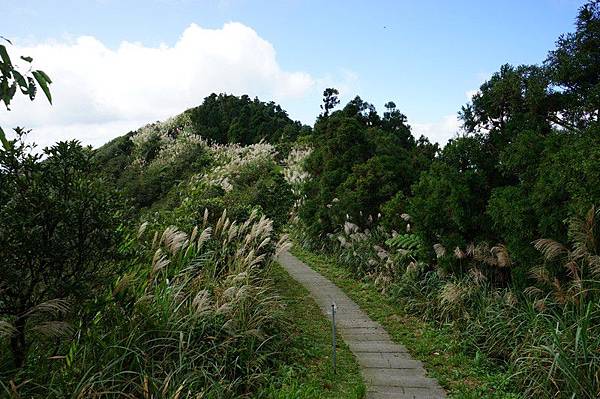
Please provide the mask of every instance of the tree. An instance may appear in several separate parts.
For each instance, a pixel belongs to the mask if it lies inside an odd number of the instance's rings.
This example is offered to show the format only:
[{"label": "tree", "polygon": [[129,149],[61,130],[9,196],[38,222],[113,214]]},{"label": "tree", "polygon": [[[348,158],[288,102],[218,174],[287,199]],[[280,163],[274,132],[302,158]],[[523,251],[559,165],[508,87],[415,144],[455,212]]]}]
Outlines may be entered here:
[{"label": "tree", "polygon": [[299,134],[303,127],[300,122],[292,121],[284,110],[273,102],[263,102],[256,98],[252,99],[246,95],[238,96],[223,94],[218,94],[213,93],[205,98],[202,105],[186,110],[182,116],[189,117],[193,133],[211,141],[223,144],[228,143],[238,143],[246,145],[260,142],[262,140],[275,144],[287,140],[294,140]]},{"label": "tree", "polygon": [[409,195],[411,185],[417,179],[422,167],[427,167],[437,148],[424,140],[417,149],[405,116],[395,109],[392,103],[388,103],[388,111],[383,119],[378,114],[374,106],[356,96],[341,110],[332,113],[326,118],[321,116],[315,125],[314,136],[314,150],[306,161],[306,169],[313,177],[305,186],[306,199],[299,213],[311,236],[315,237],[335,231],[348,217],[355,223],[365,226],[376,220],[384,204],[389,201],[399,192]]},{"label": "tree", "polygon": [[[18,89],[24,95],[28,96],[33,101],[37,93],[37,84],[41,88],[49,102],[52,103],[51,92],[50,94],[49,86],[52,82],[46,73],[40,70],[31,70],[31,68],[22,74],[13,63],[4,44],[0,44],[0,103],[4,103],[7,110],[10,110],[10,104]],[[5,134],[0,125],[0,142],[5,148],[8,144]],[[22,56],[19,58],[29,64],[34,60],[28,56]],[[7,43],[12,44],[7,38],[0,36],[0,38],[6,41]]]},{"label": "tree", "polygon": [[44,150],[44,159],[23,142],[24,130],[15,128],[17,139],[8,141],[6,148],[0,150],[0,253],[0,315],[4,317],[3,323],[9,325],[12,354],[15,366],[23,367],[29,345],[27,338],[28,332],[35,330],[39,333],[52,335],[69,330],[63,321],[68,303],[80,304],[102,286],[112,271],[111,264],[116,250],[118,219],[115,194],[96,178],[90,162],[91,152],[75,141],[58,143]]},{"label": "tree", "polygon": [[489,195],[489,178],[486,172],[487,152],[481,136],[463,137],[451,140],[446,146],[438,159],[433,162],[429,170],[423,173],[413,187],[414,196],[410,200],[410,213],[414,220],[414,224],[430,247],[437,243],[441,243],[447,248],[452,248],[489,237],[489,225],[485,213],[485,209]]},{"label": "tree", "polygon": [[562,112],[555,114],[554,122],[568,129],[582,129],[594,122],[600,122],[600,0],[595,0],[589,2],[580,8],[576,23],[576,31],[561,36],[557,42],[557,48],[550,52],[545,64],[553,84],[561,89],[554,92],[552,97]]},{"label": "tree", "polygon": [[327,117],[329,115],[329,111],[336,107],[340,102],[338,98],[339,93],[337,89],[333,88],[326,88],[323,93],[323,104],[320,106],[323,111],[323,117]]}]

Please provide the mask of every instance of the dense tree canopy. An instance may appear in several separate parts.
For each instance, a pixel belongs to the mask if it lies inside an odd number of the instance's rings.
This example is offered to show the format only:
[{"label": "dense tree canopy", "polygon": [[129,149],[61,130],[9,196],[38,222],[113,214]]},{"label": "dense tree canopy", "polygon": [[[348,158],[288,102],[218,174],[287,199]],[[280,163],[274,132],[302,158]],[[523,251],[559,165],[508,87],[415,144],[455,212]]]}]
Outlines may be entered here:
[{"label": "dense tree canopy", "polygon": [[[310,233],[316,236],[334,231],[336,227],[348,219],[361,225],[372,224],[381,212],[383,205],[399,192],[410,193],[410,188],[422,169],[428,166],[437,149],[424,138],[415,141],[405,116],[398,110],[392,102],[388,103],[383,118],[378,115],[374,106],[364,101],[358,95],[342,109],[329,114],[325,113],[317,120],[312,138],[314,150],[306,162],[306,169],[315,177],[307,183],[305,192],[306,198],[300,214]],[[323,102],[328,103],[327,97]],[[331,94],[326,91],[325,96]]]},{"label": "dense tree canopy", "polygon": [[204,104],[186,111],[191,120],[194,131],[206,138],[219,143],[231,143],[250,144],[264,141],[275,143],[282,141],[293,141],[299,136],[302,130],[307,130],[298,122],[292,121],[281,107],[273,102],[264,103],[256,98],[252,100],[248,95],[237,96],[221,94],[217,95],[213,93],[204,99]]}]

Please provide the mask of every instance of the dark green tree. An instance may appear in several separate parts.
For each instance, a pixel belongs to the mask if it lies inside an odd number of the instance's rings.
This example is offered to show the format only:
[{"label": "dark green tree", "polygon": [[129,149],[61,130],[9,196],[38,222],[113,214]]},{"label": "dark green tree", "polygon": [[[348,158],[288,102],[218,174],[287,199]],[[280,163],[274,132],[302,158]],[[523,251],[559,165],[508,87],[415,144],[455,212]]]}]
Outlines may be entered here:
[{"label": "dark green tree", "polygon": [[[18,367],[23,366],[30,342],[26,339],[29,331],[52,332],[54,327],[48,321],[54,322],[59,332],[64,325],[55,323],[65,317],[66,301],[77,307],[104,284],[112,272],[111,265],[116,250],[117,228],[119,224],[115,197],[102,182],[95,179],[90,160],[91,152],[76,142],[62,142],[44,150],[44,159],[23,142],[24,130],[16,129],[17,139],[8,141],[8,145],[0,151],[0,249],[0,314],[11,326],[11,347],[14,363]],[[54,317],[48,320],[50,313]]]},{"label": "dark green tree", "polygon": [[322,117],[326,117],[329,116],[330,111],[337,106],[340,102],[338,98],[339,93],[337,89],[333,88],[326,88],[323,93],[323,104],[320,106],[323,111]]},{"label": "dark green tree", "polygon": [[558,40],[556,49],[550,52],[545,64],[553,84],[561,89],[555,91],[552,96],[558,110],[553,116],[553,122],[567,129],[582,129],[594,123],[600,122],[600,0],[590,1],[580,8],[576,21],[576,31],[561,36]]}]

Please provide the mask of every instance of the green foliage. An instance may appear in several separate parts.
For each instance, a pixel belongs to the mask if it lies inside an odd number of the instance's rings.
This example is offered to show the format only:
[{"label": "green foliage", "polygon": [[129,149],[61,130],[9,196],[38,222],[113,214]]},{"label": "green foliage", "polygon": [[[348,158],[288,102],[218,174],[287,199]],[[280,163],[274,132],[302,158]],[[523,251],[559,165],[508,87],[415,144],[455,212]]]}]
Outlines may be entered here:
[{"label": "green foliage", "polygon": [[548,70],[552,82],[561,89],[553,93],[553,100],[561,106],[561,113],[554,116],[554,122],[569,129],[582,129],[600,121],[600,1],[589,1],[580,9],[576,22],[576,31],[561,36],[557,42],[557,48],[549,54],[545,64]]},{"label": "green foliage", "polygon": [[[36,98],[37,88],[39,86],[50,103],[52,103],[52,99],[49,86],[52,82],[46,73],[41,70],[32,70],[30,69],[26,72],[20,72],[18,67],[13,63],[5,45],[0,43],[0,103],[4,103],[7,110],[10,110],[10,104],[18,90],[32,101]],[[0,126],[0,144],[7,148],[9,144],[2,128]],[[32,63],[33,59],[28,56],[21,56],[20,59],[28,64]],[[0,35],[0,41],[3,40],[12,45],[12,43]]]},{"label": "green foliage", "polygon": [[45,159],[32,153],[22,140],[24,131],[17,129],[17,139],[8,142],[8,147],[0,151],[0,251],[4,265],[0,271],[0,315],[7,317],[5,321],[11,324],[11,347],[14,365],[21,367],[24,363],[29,345],[28,335],[45,323],[48,328],[68,329],[61,323],[70,302],[76,307],[94,295],[94,291],[107,282],[114,271],[110,264],[116,255],[119,219],[116,197],[95,177],[91,168],[90,151],[75,142],[62,142],[44,150]]},{"label": "green foliage", "polygon": [[427,143],[424,139],[417,146],[404,116],[390,103],[382,120],[373,106],[356,97],[341,110],[320,117],[315,126],[314,135],[314,150],[306,161],[306,170],[314,177],[306,183],[304,193],[306,199],[300,211],[300,216],[310,235],[314,237],[333,232],[336,226],[349,219],[363,227],[373,222],[382,211],[382,205],[399,192],[409,193],[411,185],[417,177],[421,167],[429,164],[423,158],[428,156],[424,150]]},{"label": "green foliage", "polygon": [[[160,231],[148,231],[143,224],[137,234],[124,238],[122,245],[127,247],[126,268],[113,284],[103,285],[93,292],[95,307],[82,309],[68,334],[70,341],[55,342],[36,341],[35,356],[21,370],[9,373],[11,384],[0,383],[0,392],[13,396],[54,398],[104,396],[108,391],[117,396],[146,397],[169,397],[199,395],[210,398],[229,398],[247,396],[268,381],[283,359],[281,354],[286,342],[287,323],[282,315],[281,303],[268,282],[269,259],[284,242],[267,244],[274,239],[271,221],[253,214],[245,221],[231,223],[224,213],[215,224],[203,223],[189,235],[172,226]],[[3,358],[0,369],[1,381],[6,381],[6,365]]]},{"label": "green foliage", "polygon": [[226,176],[226,187],[220,186],[208,176],[191,178],[187,185],[182,187],[173,202],[177,204],[170,216],[165,217],[176,224],[192,228],[203,220],[206,209],[212,215],[218,215],[226,209],[232,219],[246,219],[253,211],[268,217],[273,221],[275,227],[278,231],[287,223],[294,198],[290,186],[285,180],[278,165],[270,158],[259,158],[233,168],[230,175]]},{"label": "green foliage", "polygon": [[389,231],[396,231],[398,232],[405,231],[407,227],[407,220],[402,219],[402,215],[406,213],[408,208],[408,199],[401,190],[381,206],[381,212],[382,216],[381,225]]},{"label": "green foliage", "polygon": [[306,169],[314,178],[307,182],[305,188],[306,201],[300,212],[300,216],[304,221],[312,235],[317,236],[323,232],[330,232],[336,222],[328,210],[328,205],[332,206],[338,186],[343,183],[350,174],[353,166],[368,160],[370,152],[366,135],[366,130],[356,118],[347,117],[339,110],[326,118],[319,120],[315,126],[314,137],[316,147],[306,161]]},{"label": "green foliage", "polygon": [[[489,189],[484,175],[477,167],[466,167],[462,170],[456,168],[450,163],[440,160],[434,162],[429,171],[422,173],[418,181],[413,187],[414,196],[410,198],[409,213],[415,221],[415,228],[424,238],[430,248],[437,243],[442,243],[445,247],[463,246],[472,240],[480,239],[485,236],[486,230],[489,225],[485,217],[486,195]],[[448,144],[444,150],[443,154],[466,141],[476,141],[467,138],[456,140]]]},{"label": "green foliage", "polygon": [[326,88],[323,93],[323,104],[320,106],[323,111],[322,117],[327,117],[332,109],[340,103],[338,97],[339,93],[337,89],[333,88]]},{"label": "green foliage", "polygon": [[[391,287],[383,293],[372,281],[356,280],[356,275],[335,257],[322,254],[315,254],[294,245],[292,252],[312,267],[327,277],[342,289],[373,319],[380,323],[395,341],[406,346],[412,357],[423,361],[429,375],[437,379],[448,392],[450,397],[461,398],[519,398],[523,397],[511,379],[511,370],[495,364],[480,351],[474,352],[465,351],[467,340],[447,325],[443,325],[422,320],[423,312],[409,313],[404,305],[415,298],[400,294],[396,287]],[[423,308],[427,310],[428,304],[423,302]],[[431,298],[418,298],[426,301]]]},{"label": "green foliage", "polygon": [[[383,121],[372,106],[356,97],[342,110],[321,117],[315,128],[315,151],[306,166],[313,180],[306,185],[304,208],[299,210],[302,222],[296,235],[311,248],[323,248],[363,281],[380,289],[403,310],[427,319],[440,328],[452,326],[466,354],[489,359],[507,368],[510,376],[503,382],[530,397],[597,397],[599,393],[598,286],[599,213],[591,206],[600,202],[599,81],[600,1],[588,1],[580,10],[574,32],[561,37],[543,65],[501,66],[460,111],[463,134],[449,141],[442,151],[428,144],[405,140],[406,135],[385,135],[395,123],[406,121],[389,102]],[[358,122],[365,136],[353,135],[362,152],[355,157],[352,146],[335,146],[327,142],[322,126],[344,117]],[[381,212],[382,218],[368,218]],[[390,230],[408,233],[395,235]]]},{"label": "green foliage", "polygon": [[209,140],[222,144],[227,143],[254,144],[263,141],[272,143],[290,141],[294,141],[304,127],[298,122],[293,122],[281,107],[272,102],[267,103],[259,101],[256,97],[253,101],[246,95],[239,97],[223,94],[213,94],[205,98],[201,106],[187,110],[185,114],[190,118],[194,132]]},{"label": "green foliage", "polygon": [[417,251],[422,252],[424,248],[424,244],[422,239],[418,235],[414,234],[399,234],[385,241],[386,245],[392,248],[397,250],[402,249],[412,251]]}]

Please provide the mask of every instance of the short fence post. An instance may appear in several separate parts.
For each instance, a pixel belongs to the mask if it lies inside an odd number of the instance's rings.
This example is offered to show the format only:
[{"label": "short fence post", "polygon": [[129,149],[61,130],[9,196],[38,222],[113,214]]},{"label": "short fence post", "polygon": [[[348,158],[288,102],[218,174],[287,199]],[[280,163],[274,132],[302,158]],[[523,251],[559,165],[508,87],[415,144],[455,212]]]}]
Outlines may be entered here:
[{"label": "short fence post", "polygon": [[336,307],[335,303],[331,303],[332,319],[332,358],[333,372],[335,375],[336,371],[336,328],[335,317]]}]

